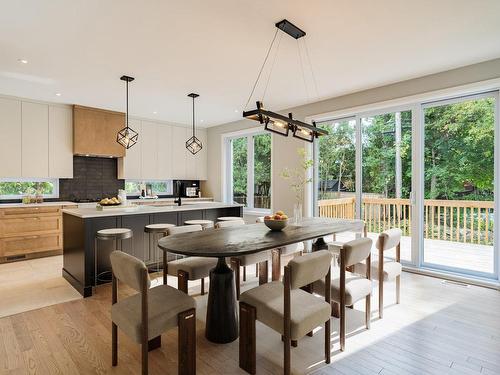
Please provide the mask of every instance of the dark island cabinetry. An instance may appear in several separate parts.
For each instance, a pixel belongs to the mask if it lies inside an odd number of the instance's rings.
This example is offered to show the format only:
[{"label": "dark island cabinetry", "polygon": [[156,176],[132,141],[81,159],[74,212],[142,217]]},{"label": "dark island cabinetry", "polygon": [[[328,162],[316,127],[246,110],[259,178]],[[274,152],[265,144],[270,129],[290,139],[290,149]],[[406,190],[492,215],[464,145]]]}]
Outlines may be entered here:
[{"label": "dark island cabinetry", "polygon": [[76,215],[63,212],[63,239],[64,245],[62,273],[66,280],[85,297],[91,296],[94,283],[94,265],[95,235],[98,230],[109,228],[130,228],[133,232],[133,237],[115,245],[114,241],[99,241],[97,255],[97,272],[99,273],[110,270],[109,255],[113,248],[119,249],[140,259],[149,264],[156,262],[158,255],[158,250],[153,242],[153,238],[144,232],[144,227],[149,224],[158,223],[168,223],[182,226],[186,220],[201,219],[215,220],[222,216],[242,216],[242,206],[189,210],[178,210],[171,212],[165,212],[122,214],[115,216],[80,217]]}]

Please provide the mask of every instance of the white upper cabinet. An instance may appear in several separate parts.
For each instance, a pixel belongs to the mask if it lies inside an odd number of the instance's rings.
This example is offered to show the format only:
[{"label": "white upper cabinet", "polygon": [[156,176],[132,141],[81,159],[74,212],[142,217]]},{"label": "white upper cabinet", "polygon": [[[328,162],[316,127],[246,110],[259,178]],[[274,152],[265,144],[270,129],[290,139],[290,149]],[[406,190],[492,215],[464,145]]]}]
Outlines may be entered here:
[{"label": "white upper cabinet", "polygon": [[167,125],[159,124],[158,129],[157,146],[158,158],[157,175],[159,179],[168,179],[172,177],[172,167],[173,163],[172,156],[172,127]]},{"label": "white upper cabinet", "polygon": [[48,177],[49,173],[49,153],[48,116],[48,105],[28,102],[22,102],[22,135],[21,139],[22,143],[22,176],[27,178],[31,177],[40,178]]},{"label": "white upper cabinet", "polygon": [[22,177],[21,149],[22,151],[21,142],[22,129],[21,118],[21,102],[18,100],[0,98],[0,132],[2,139],[0,150],[0,177]]},{"label": "white upper cabinet", "polygon": [[135,179],[140,180],[142,177],[142,150],[144,142],[142,134],[141,120],[129,119],[129,123],[130,127],[139,133],[138,141],[135,145],[128,149],[127,148],[126,156],[118,159],[118,179]]},{"label": "white upper cabinet", "polygon": [[72,111],[71,107],[49,106],[48,110],[49,130],[49,144],[48,148],[49,156],[49,177],[54,178],[73,178],[73,134]]},{"label": "white upper cabinet", "polygon": [[172,174],[171,178],[176,179],[186,179],[187,177],[187,151],[185,147],[185,143],[188,139],[187,128],[174,126],[172,128]]},{"label": "white upper cabinet", "polygon": [[157,140],[157,131],[158,125],[152,122],[142,121],[141,133],[140,133],[139,137],[142,138],[142,160],[141,164],[142,172],[142,179],[147,180],[153,180],[158,179],[158,163]]},{"label": "white upper cabinet", "polygon": [[207,152],[208,148],[207,139],[207,133],[206,129],[199,129],[195,132],[197,137],[202,143],[202,150],[198,152],[195,156],[195,176],[197,180],[207,180]]}]

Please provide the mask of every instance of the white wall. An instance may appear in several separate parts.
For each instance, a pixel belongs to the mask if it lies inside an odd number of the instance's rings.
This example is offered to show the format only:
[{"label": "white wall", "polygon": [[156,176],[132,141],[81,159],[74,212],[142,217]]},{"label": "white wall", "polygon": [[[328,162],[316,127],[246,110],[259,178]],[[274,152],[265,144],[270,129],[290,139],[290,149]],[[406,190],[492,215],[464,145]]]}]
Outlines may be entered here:
[{"label": "white wall", "polygon": [[[489,61],[417,78],[321,101],[289,109],[283,109],[279,111],[285,113],[292,112],[296,119],[303,120],[308,116],[360,106],[453,87],[492,79],[500,78],[500,58]],[[288,183],[278,176],[284,167],[296,167],[298,160],[296,149],[309,144],[289,136],[288,138],[273,134],[272,151],[272,207],[274,211],[280,209],[293,215],[294,194],[289,190]],[[244,119],[238,121],[214,127],[208,128],[208,142],[209,146],[208,159],[208,181],[201,184],[204,196],[213,196],[215,200],[222,200],[221,140],[223,134],[260,126],[257,122]]]}]

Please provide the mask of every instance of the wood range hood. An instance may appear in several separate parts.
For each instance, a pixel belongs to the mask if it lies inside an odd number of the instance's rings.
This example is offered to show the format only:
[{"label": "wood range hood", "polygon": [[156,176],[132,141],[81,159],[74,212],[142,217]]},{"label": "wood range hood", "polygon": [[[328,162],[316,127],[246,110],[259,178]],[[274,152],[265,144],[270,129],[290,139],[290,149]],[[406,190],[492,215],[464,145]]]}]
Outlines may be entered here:
[{"label": "wood range hood", "polygon": [[125,127],[125,115],[124,113],[75,105],[73,107],[73,154],[76,155],[105,157],[124,157],[126,154],[126,149],[116,142],[118,131]]}]

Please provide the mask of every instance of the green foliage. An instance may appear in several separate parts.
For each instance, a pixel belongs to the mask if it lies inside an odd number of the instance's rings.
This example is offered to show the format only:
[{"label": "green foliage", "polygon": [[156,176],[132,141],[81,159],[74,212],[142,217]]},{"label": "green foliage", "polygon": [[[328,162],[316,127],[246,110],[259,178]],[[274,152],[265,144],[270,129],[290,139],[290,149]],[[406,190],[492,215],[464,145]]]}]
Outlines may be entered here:
[{"label": "green foliage", "polygon": [[54,187],[52,182],[18,182],[0,182],[0,195],[15,195],[32,194],[30,195],[39,194],[52,194]]}]

